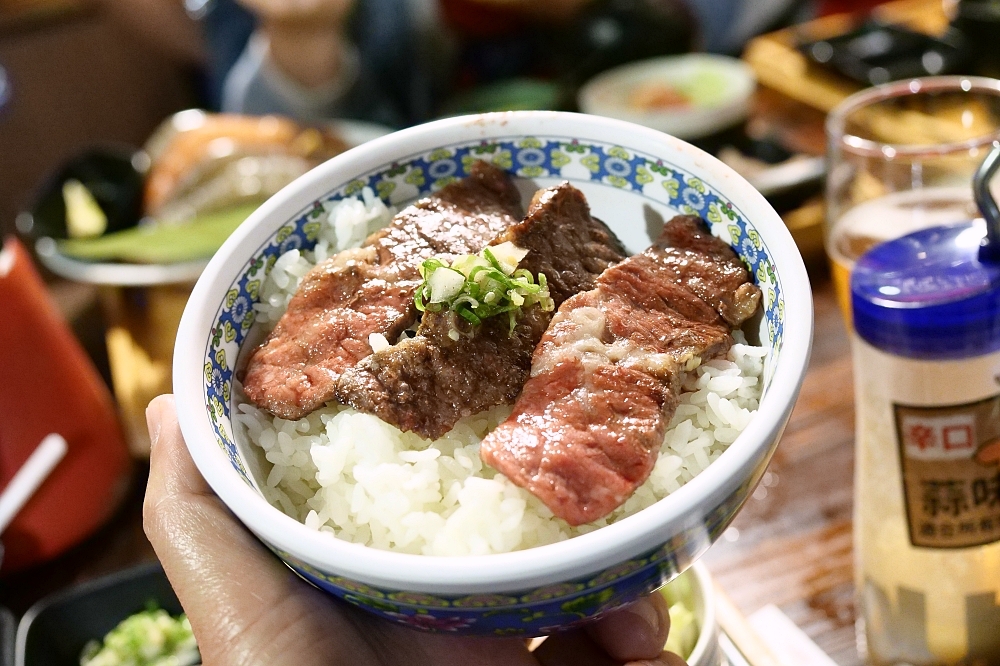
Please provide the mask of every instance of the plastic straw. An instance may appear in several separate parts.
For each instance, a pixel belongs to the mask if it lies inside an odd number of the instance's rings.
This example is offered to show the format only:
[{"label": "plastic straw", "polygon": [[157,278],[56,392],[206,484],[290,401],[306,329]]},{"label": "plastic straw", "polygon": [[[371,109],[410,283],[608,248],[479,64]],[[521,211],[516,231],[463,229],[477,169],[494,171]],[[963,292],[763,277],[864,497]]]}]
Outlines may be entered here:
[{"label": "plastic straw", "polygon": [[15,474],[7,486],[0,495],[0,534],[4,531],[27,502],[34,494],[69,450],[67,442],[61,435],[54,433],[45,437],[23,465]]}]

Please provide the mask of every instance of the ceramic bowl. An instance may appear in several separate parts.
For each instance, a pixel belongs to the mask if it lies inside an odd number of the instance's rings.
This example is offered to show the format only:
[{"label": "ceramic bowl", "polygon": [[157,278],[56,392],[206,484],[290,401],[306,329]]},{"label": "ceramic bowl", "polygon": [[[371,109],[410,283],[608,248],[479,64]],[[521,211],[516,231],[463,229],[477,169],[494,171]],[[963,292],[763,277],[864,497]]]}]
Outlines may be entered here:
[{"label": "ceramic bowl", "polygon": [[[704,137],[728,128],[744,120],[749,110],[749,100],[756,87],[755,77],[748,66],[736,58],[712,54],[696,53],[657,58],[631,63],[603,72],[585,84],[578,93],[578,106],[584,112],[630,121],[688,140]],[[692,90],[697,91],[690,105],[658,109],[640,108],[631,103],[632,95],[644,87],[662,84],[681,91]]]},{"label": "ceramic bowl", "polygon": [[22,618],[17,628],[16,657],[12,666],[60,666],[80,663],[80,656],[88,642],[101,640],[123,620],[146,609],[152,604],[175,616],[184,612],[161,566],[157,563],[145,564],[82,583],[44,598],[29,609]]},{"label": "ceramic bowl", "polygon": [[[719,640],[719,626],[717,621],[713,582],[707,568],[699,561],[658,591],[667,598],[668,604],[676,603],[679,596],[682,604],[693,614],[696,639],[688,654],[670,644],[678,628],[676,624],[672,625],[670,639],[667,643],[667,647],[684,658],[689,666],[721,666],[723,653]],[[544,641],[545,637],[536,639],[530,649],[534,649]]]},{"label": "ceramic bowl", "polygon": [[671,584],[682,583],[681,579],[686,578],[690,589],[690,607],[694,615],[698,630],[698,637],[689,655],[684,655],[689,666],[720,666],[722,658],[722,650],[719,643],[719,627],[716,615],[716,605],[712,579],[705,565],[701,563],[696,563]]},{"label": "ceramic bowl", "polygon": [[[269,200],[236,231],[213,258],[196,285],[181,321],[174,356],[174,386],[182,431],[200,472],[233,513],[292,569],[317,587],[386,619],[423,629],[471,634],[539,635],[594,617],[653,590],[685,570],[719,537],[760,479],[789,416],[806,368],[812,335],[812,301],[807,275],[793,240],[778,215],[744,179],[706,153],[662,133],[612,119],[554,112],[509,112],[446,119],[392,134],[344,153],[303,176]],[[767,349],[764,394],[757,415],[730,448],[701,474],[662,501],[622,521],[567,541],[514,553],[463,557],[440,557],[400,554],[349,543],[306,527],[267,503],[257,488],[267,475],[250,445],[232,425],[234,365],[252,327],[252,307],[265,272],[284,251],[313,245],[317,218],[328,204],[369,187],[390,204],[401,206],[464,175],[475,160],[486,159],[519,177],[526,199],[536,188],[567,180],[585,192],[595,215],[608,223],[632,253],[645,249],[662,221],[679,212],[700,214],[742,256],[763,292],[763,315],[754,327]]]}]

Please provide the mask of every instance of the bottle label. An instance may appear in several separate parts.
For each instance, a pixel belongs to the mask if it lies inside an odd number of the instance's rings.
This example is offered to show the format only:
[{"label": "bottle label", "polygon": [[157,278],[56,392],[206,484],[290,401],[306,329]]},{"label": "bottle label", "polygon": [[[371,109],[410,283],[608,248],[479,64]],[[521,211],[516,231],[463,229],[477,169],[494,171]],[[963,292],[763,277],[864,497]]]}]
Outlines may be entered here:
[{"label": "bottle label", "polygon": [[1000,541],[1000,395],[972,403],[940,407],[922,407],[894,404],[894,409],[902,470],[903,487],[911,542],[914,546],[930,548],[958,548],[976,546]]}]

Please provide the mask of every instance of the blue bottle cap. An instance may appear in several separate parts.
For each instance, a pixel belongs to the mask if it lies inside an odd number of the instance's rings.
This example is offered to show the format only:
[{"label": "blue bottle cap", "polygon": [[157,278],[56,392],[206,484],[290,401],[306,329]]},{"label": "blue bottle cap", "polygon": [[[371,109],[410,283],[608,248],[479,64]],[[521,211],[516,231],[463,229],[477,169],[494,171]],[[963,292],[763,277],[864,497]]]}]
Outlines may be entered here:
[{"label": "blue bottle cap", "polygon": [[853,321],[856,332],[871,345],[891,354],[919,359],[953,359],[980,356],[1000,349],[1000,264],[979,262],[979,248],[986,233],[983,223],[968,222],[962,224],[926,229],[877,246],[862,256],[855,265],[851,278]]}]

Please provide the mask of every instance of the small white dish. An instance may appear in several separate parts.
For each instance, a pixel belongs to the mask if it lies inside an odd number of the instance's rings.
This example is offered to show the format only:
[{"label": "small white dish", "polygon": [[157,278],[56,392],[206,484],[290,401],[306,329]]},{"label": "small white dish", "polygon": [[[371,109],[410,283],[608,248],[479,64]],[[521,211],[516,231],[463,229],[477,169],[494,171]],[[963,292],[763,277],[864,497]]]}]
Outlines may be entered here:
[{"label": "small white dish", "polygon": [[[44,237],[35,242],[35,252],[46,268],[63,278],[82,283],[127,287],[141,287],[170,284],[194,283],[209,263],[209,258],[171,264],[140,264],[120,262],[97,262],[75,259],[60,252],[57,244],[52,238]],[[330,128],[339,134],[348,145],[353,148],[391,133],[392,129],[380,124],[351,120],[338,120],[330,123]],[[147,146],[147,152],[162,151],[165,135],[158,131]],[[180,112],[194,118],[204,117],[205,112],[198,110]]]},{"label": "small white dish", "polygon": [[[606,71],[586,83],[578,93],[578,105],[582,112],[625,120],[661,131],[676,137],[689,140],[709,135],[741,122],[747,116],[750,97],[755,89],[756,81],[749,67],[738,59],[720,55],[699,53],[664,57],[635,62]],[[638,107],[633,96],[645,87],[661,85],[681,93],[689,92],[690,104],[665,108]]]},{"label": "small white dish", "polygon": [[716,607],[712,579],[705,565],[700,563],[696,563],[683,575],[692,577],[693,609],[699,628],[699,638],[687,659],[689,666],[720,666],[722,654],[719,642],[719,628],[716,616]]}]

